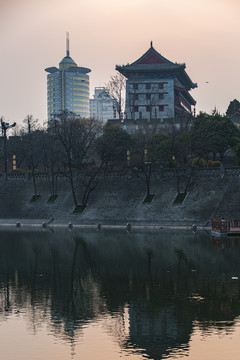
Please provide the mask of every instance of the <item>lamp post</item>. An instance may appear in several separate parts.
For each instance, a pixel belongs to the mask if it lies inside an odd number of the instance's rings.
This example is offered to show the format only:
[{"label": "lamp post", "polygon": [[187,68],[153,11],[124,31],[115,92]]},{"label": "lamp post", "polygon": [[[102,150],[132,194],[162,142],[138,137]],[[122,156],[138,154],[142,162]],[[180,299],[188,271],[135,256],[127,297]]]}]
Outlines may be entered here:
[{"label": "lamp post", "polygon": [[16,124],[15,122],[12,124],[7,123],[1,119],[1,123],[2,135],[4,139],[4,162],[5,174],[7,174],[7,130],[16,126]]}]

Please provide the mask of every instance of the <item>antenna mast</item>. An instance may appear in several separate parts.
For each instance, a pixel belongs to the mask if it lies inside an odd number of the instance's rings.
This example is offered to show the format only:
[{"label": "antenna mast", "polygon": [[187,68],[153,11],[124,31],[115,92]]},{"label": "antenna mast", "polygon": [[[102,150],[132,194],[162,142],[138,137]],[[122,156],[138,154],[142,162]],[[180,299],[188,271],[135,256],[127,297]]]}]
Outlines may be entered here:
[{"label": "antenna mast", "polygon": [[70,56],[69,43],[69,32],[66,32],[66,56],[70,57],[68,56]]}]

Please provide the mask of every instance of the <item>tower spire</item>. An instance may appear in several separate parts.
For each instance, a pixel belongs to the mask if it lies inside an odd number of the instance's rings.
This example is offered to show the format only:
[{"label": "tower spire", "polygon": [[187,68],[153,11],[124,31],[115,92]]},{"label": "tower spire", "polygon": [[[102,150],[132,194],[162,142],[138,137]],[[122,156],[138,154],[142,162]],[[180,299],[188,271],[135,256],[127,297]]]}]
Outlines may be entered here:
[{"label": "tower spire", "polygon": [[69,43],[69,32],[66,32],[66,56],[70,57],[68,56],[70,56]]}]

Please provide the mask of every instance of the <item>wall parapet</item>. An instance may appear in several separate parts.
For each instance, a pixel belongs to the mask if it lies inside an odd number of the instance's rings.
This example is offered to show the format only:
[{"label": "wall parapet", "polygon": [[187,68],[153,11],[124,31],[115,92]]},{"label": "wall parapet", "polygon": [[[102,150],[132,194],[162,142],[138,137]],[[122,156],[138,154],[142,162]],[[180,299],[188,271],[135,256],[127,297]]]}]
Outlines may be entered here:
[{"label": "wall parapet", "polygon": [[[154,177],[158,179],[162,178],[165,179],[169,179],[173,178],[177,176],[186,176],[186,175],[199,178],[207,178],[240,177],[240,167],[218,168],[189,168],[162,168],[154,171]],[[136,176],[136,170],[128,169],[130,170],[117,170],[105,172],[106,171],[99,172],[96,178],[103,179],[133,178]],[[0,174],[0,181],[19,182],[26,182],[31,181],[33,175],[28,172],[22,173],[16,173]],[[52,181],[52,177],[50,173],[45,173],[35,172],[35,179],[38,181]],[[55,179],[65,181],[69,179],[69,174],[66,172],[59,172],[54,174]],[[85,171],[75,171],[74,176],[76,176],[78,180],[84,179],[85,177],[89,176],[89,173]]]}]

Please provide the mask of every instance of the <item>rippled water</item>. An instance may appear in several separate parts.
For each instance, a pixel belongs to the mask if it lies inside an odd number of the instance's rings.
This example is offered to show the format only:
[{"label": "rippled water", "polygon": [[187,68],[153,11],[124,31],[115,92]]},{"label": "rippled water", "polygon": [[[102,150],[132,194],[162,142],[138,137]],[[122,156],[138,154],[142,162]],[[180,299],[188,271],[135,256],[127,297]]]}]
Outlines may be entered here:
[{"label": "rippled water", "polygon": [[108,231],[104,232],[57,231],[53,232],[40,230],[32,232],[21,229],[17,231],[0,231],[0,332],[1,358],[5,360],[59,360],[82,359],[88,360],[109,359],[114,360],[125,358],[130,360],[151,359],[235,360],[239,358],[240,346],[240,252],[238,239],[216,239],[204,232],[193,234],[189,232],[148,232],[132,233]]}]

